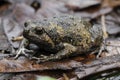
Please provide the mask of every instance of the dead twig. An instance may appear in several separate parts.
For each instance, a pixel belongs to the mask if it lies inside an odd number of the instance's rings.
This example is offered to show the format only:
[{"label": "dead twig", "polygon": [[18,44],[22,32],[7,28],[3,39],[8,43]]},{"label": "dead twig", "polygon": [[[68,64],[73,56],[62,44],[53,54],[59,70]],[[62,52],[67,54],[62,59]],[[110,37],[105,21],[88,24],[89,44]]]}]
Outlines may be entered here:
[{"label": "dead twig", "polygon": [[70,80],[68,76],[64,73],[63,74],[64,80]]},{"label": "dead twig", "polygon": [[108,36],[105,23],[105,15],[101,15],[101,21],[103,33],[103,37],[105,41],[106,38],[108,38]]},{"label": "dead twig", "polygon": [[101,15],[101,21],[103,34],[103,42],[100,49],[98,54],[97,57],[98,59],[100,55],[105,48],[106,44],[106,40],[108,37],[107,31],[106,30],[105,19],[105,15],[103,15],[105,14]]},{"label": "dead twig", "polygon": [[23,40],[23,36],[18,36],[20,37],[13,37],[12,40],[13,42],[18,41],[19,41]]}]

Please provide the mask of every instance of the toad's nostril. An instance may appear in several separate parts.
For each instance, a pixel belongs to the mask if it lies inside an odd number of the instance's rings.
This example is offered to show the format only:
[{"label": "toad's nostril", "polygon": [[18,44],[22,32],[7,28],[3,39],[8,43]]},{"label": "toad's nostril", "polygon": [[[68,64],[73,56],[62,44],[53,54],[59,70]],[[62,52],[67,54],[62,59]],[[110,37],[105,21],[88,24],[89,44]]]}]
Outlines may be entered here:
[{"label": "toad's nostril", "polygon": [[26,21],[24,24],[24,27],[27,27],[28,25],[28,23]]},{"label": "toad's nostril", "polygon": [[29,20],[24,23],[24,27],[28,27],[28,26],[31,22],[31,20]]}]

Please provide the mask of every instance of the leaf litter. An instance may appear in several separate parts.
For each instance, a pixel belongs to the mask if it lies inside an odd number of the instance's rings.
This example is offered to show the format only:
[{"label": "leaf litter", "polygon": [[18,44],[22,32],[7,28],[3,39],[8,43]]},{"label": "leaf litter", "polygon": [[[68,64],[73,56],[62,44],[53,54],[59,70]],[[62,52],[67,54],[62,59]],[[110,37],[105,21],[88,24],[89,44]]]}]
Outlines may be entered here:
[{"label": "leaf litter", "polygon": [[[1,75],[4,77],[0,79],[7,79],[6,74],[8,77],[8,79],[15,80],[17,76],[20,80],[29,80],[31,79],[27,77],[39,75],[40,75],[44,73],[49,72],[48,76],[51,75],[51,72],[52,71],[56,73],[52,73],[54,76],[51,76],[59,79],[63,79],[64,78],[61,74],[63,73],[65,73],[69,78],[78,80],[77,79],[76,77],[80,78],[87,75],[80,74],[85,72],[88,74],[93,74],[90,72],[95,72],[93,71],[97,69],[96,66],[86,68],[85,66],[88,65],[92,65],[94,61],[98,64],[101,64],[104,68],[104,66],[110,66],[108,61],[110,60],[109,59],[104,61],[104,57],[106,60],[108,55],[109,56],[111,60],[114,60],[109,62],[113,63],[112,67],[109,68],[105,67],[103,70],[101,67],[101,71],[106,69],[117,68],[119,67],[119,57],[114,57],[118,59],[114,59],[113,55],[114,56],[120,54],[120,46],[119,48],[120,40],[120,36],[118,35],[120,32],[120,26],[119,21],[120,23],[119,9],[120,1],[118,0],[113,0],[115,1],[109,0],[92,0],[89,4],[88,0],[85,1],[81,0],[74,0],[76,1],[68,0],[42,0],[38,0],[38,1],[41,5],[36,11],[34,7],[35,6],[31,6],[32,2],[34,2],[33,0],[27,1],[29,0],[20,0],[22,1],[16,0],[17,1],[9,0],[5,0],[7,4],[0,4],[0,26],[0,36],[1,34],[0,41],[1,45],[0,48],[1,52],[0,65],[1,63],[0,69]],[[45,18],[54,16],[54,15],[58,14],[56,15],[67,14],[72,14],[78,16],[87,17],[91,22],[101,24],[100,16],[104,14],[105,16],[105,21],[108,35],[109,35],[108,39],[106,39],[106,46],[105,44],[106,51],[103,51],[99,60],[96,59],[94,54],[83,56],[85,57],[79,56],[63,60],[53,62],[51,61],[39,64],[32,60],[30,60],[22,56],[17,60],[14,60],[13,57],[9,57],[7,56],[13,52],[13,49],[17,49],[19,46],[20,41],[14,42],[12,40],[13,37],[17,37],[22,36],[22,32],[24,27],[24,23],[25,21],[30,19]],[[36,73],[28,73],[30,72],[34,72],[35,71],[42,71],[35,74]],[[28,72],[27,75],[23,72]],[[85,4],[80,5],[78,5],[82,3],[81,2]],[[98,62],[102,60],[105,62]],[[69,74],[73,75],[71,78]],[[105,65],[101,63],[106,63],[106,65]],[[27,78],[24,77],[25,74]],[[32,79],[30,80],[36,80],[34,79],[36,78]],[[17,73],[21,73],[22,74],[17,74]],[[55,71],[58,70],[57,73]],[[55,76],[55,74],[59,75]],[[79,76],[82,75],[81,77]]]}]

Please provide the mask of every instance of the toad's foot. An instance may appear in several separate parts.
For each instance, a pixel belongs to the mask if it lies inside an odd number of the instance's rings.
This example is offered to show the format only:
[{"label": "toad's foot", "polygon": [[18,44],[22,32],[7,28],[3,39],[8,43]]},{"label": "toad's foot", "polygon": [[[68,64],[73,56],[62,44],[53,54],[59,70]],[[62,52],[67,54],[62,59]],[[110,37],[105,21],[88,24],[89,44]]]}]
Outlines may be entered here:
[{"label": "toad's foot", "polygon": [[73,54],[74,54],[74,52],[78,49],[76,47],[68,43],[63,43],[63,44],[65,48],[54,55],[46,56],[39,58],[38,59],[38,63],[47,61],[51,61],[52,59],[52,61],[59,60],[63,58],[68,57]]},{"label": "toad's foot", "polygon": [[42,57],[37,58],[39,57],[31,57],[31,60],[36,60],[36,63],[45,62],[46,60],[49,61],[47,59],[50,57],[43,55],[40,56]]},{"label": "toad's foot", "polygon": [[103,42],[97,55],[96,58],[99,58],[102,53],[102,51],[106,50],[106,44],[104,40]]},{"label": "toad's foot", "polygon": [[33,53],[33,51],[31,50],[26,49],[23,47],[24,48],[20,48],[17,52],[15,57],[13,58],[16,59],[21,55],[25,55],[24,56],[28,57],[28,54],[25,53]]}]

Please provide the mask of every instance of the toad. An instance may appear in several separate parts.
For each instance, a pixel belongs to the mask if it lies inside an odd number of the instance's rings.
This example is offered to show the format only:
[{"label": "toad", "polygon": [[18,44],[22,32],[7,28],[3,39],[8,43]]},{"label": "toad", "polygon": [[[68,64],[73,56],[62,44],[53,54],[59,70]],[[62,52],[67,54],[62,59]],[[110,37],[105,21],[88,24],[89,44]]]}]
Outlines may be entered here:
[{"label": "toad", "polygon": [[[27,39],[28,42],[34,44],[39,47],[39,52],[35,53],[43,56],[39,57],[35,56],[33,57],[39,60],[39,62],[43,62],[53,60],[58,60],[72,56],[75,56],[80,54],[84,54],[88,52],[92,52],[96,50],[99,50],[102,42],[103,40],[102,29],[100,25],[91,25],[91,23],[82,18],[73,16],[71,15],[63,15],[61,16],[57,16],[49,18],[45,18],[45,19],[29,21],[25,23],[25,28],[23,32],[23,35],[25,39]],[[41,54],[41,52],[50,53],[50,55],[47,55]]]}]

